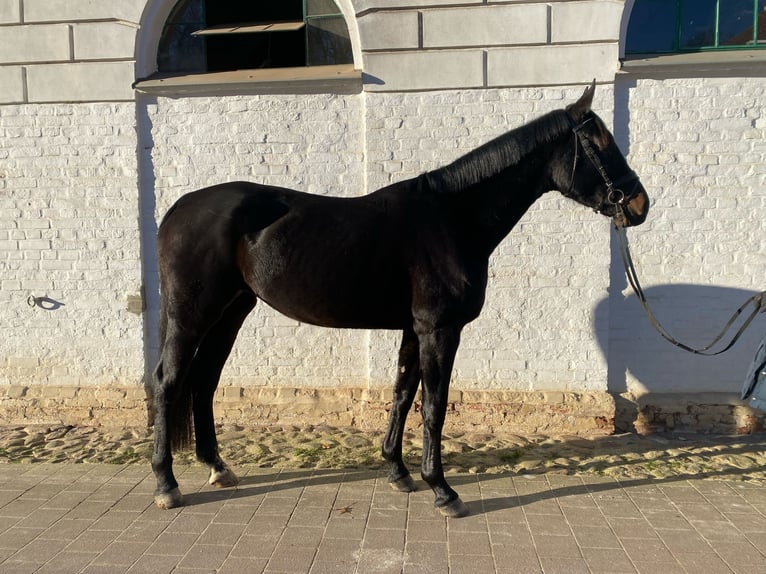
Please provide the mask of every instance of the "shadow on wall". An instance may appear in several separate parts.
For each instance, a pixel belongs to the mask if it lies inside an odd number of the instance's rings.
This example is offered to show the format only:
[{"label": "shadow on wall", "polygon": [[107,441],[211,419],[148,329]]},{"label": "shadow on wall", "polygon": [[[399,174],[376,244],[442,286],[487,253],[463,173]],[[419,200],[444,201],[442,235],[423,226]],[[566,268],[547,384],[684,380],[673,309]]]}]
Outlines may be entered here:
[{"label": "shadow on wall", "polygon": [[143,283],[144,341],[144,353],[145,365],[144,384],[151,380],[151,375],[159,355],[159,336],[158,329],[159,307],[159,278],[156,241],[158,226],[156,216],[156,180],[152,154],[154,144],[149,106],[156,105],[156,98],[139,95],[136,102],[136,124],[138,147],[139,222],[141,243],[141,259]]},{"label": "shadow on wall", "polygon": [[[723,354],[713,357],[696,355],[675,347],[659,335],[650,322],[634,294],[624,296],[619,289],[613,295],[600,301],[595,310],[596,324],[609,324],[609,330],[597,333],[601,350],[608,361],[608,391],[614,396],[619,410],[620,404],[630,402],[626,397],[634,397],[650,394],[740,393],[746,373],[766,329],[764,314],[757,316],[735,345]],[[645,289],[646,298],[657,318],[675,339],[693,348],[704,347],[715,338],[735,311],[756,291],[724,287],[684,284],[651,286]],[[749,306],[723,341],[714,347],[713,351],[723,349],[753,308]]]},{"label": "shadow on wall", "polygon": [[[720,355],[711,357],[692,354],[674,346],[660,336],[651,324],[634,294],[623,295],[628,285],[613,231],[611,246],[610,294],[595,309],[595,324],[600,327],[596,334],[608,367],[608,390],[615,400],[617,425],[620,430],[632,430],[642,408],[664,402],[668,415],[680,407],[680,414],[692,404],[712,404],[734,408],[747,403],[737,401],[749,366],[766,331],[766,313],[756,317],[734,347]],[[735,311],[757,291],[718,286],[686,284],[654,285],[645,289],[646,298],[658,320],[675,339],[693,348],[705,347],[715,338]],[[615,117],[614,133],[622,152],[629,156],[631,137],[631,96],[637,80],[618,75],[615,83],[614,102]],[[726,335],[724,345],[718,344],[713,350],[723,349],[731,338]],[[741,317],[730,333],[735,334],[743,321]],[[746,318],[753,309],[749,306],[743,314]],[[647,413],[643,413],[645,420],[651,421]],[[641,165],[634,168],[641,174]]]}]

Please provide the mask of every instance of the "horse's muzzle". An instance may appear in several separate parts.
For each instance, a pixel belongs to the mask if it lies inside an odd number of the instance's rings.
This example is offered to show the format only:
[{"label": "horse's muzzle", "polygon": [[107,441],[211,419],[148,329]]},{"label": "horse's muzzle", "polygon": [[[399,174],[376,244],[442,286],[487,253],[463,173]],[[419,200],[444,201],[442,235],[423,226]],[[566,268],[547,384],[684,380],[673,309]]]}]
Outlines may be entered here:
[{"label": "horse's muzzle", "polygon": [[626,227],[637,226],[644,222],[647,217],[650,203],[648,195],[641,184],[637,182],[637,189],[634,189],[629,198],[619,204],[617,212],[614,217],[615,224],[619,226]]}]

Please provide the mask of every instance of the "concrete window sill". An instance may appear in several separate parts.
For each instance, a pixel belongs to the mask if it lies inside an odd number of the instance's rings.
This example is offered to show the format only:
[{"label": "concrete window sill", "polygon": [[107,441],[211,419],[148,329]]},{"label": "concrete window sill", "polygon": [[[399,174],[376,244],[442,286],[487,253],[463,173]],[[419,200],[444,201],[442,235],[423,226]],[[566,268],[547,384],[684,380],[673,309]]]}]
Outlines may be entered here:
[{"label": "concrete window sill", "polygon": [[630,56],[622,62],[621,73],[627,74],[638,77],[662,79],[666,78],[701,77],[729,77],[733,76],[756,77],[766,76],[766,50],[738,50],[734,51],[708,52],[646,56]]},{"label": "concrete window sill", "polygon": [[169,75],[155,74],[145,79],[136,81],[133,86],[136,91],[156,96],[173,97],[186,97],[208,95],[296,94],[329,93],[349,94],[362,92],[362,71],[356,69],[350,64],[341,65],[243,70],[182,75],[175,74]]}]

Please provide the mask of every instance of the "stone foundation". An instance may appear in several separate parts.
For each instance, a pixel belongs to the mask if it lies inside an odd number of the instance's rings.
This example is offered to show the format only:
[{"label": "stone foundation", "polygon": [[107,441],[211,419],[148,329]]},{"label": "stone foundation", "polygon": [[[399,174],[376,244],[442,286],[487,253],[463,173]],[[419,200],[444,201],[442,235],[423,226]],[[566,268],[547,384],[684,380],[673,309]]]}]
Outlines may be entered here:
[{"label": "stone foundation", "polygon": [[[507,432],[519,434],[564,434],[588,436],[611,434],[614,429],[614,400],[606,393],[526,392],[498,391],[468,391],[452,390],[450,394],[445,428],[446,432]],[[393,398],[391,389],[333,388],[312,389],[226,386],[218,389],[214,406],[217,422],[247,426],[273,425],[293,425],[301,427],[320,424],[381,430],[385,428]],[[30,386],[12,385],[5,389],[0,402],[0,424],[62,424],[113,427],[136,427],[146,425],[146,402],[143,388],[139,386],[123,387],[112,386],[102,387]],[[407,423],[410,429],[420,428],[422,422],[419,412],[421,403],[418,397]]]},{"label": "stone foundation", "polygon": [[[445,432],[503,432],[525,435],[536,434],[594,436],[623,432],[649,433],[663,431],[688,431],[733,434],[749,434],[764,430],[764,414],[745,406],[735,395],[724,393],[646,395],[638,397],[626,394],[614,397],[606,393],[485,391],[451,390],[449,397]],[[391,389],[334,388],[288,388],[223,386],[217,391],[214,407],[217,422],[244,426],[289,425],[300,427],[323,424],[334,426],[381,430],[385,428],[393,398]],[[12,385],[4,389],[0,403],[0,424],[61,424],[109,427],[141,427],[147,424],[145,392],[141,386],[120,387],[32,386]],[[422,425],[420,414],[421,403],[419,397],[408,420],[408,428],[413,431]]]},{"label": "stone foundation", "polygon": [[706,433],[747,434],[763,431],[766,427],[766,414],[748,407],[735,393],[701,393],[689,394],[683,393],[649,394],[638,396],[627,393],[615,397],[616,412],[615,421],[615,429],[619,432],[636,432],[640,434],[667,431],[689,431]]}]

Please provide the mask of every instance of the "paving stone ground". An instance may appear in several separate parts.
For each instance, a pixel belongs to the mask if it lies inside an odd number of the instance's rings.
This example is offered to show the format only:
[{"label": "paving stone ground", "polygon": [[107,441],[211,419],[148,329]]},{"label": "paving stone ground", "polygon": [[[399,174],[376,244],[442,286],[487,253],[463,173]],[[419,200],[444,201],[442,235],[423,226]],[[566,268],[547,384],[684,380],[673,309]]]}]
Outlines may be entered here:
[{"label": "paving stone ground", "polygon": [[[391,491],[377,456],[380,435],[351,429],[315,428],[221,429],[222,449],[242,480],[237,488],[216,490],[206,485],[207,470],[185,454],[177,457],[176,471],[187,505],[164,512],[152,504],[154,481],[146,458],[151,436],[140,430],[105,431],[80,427],[0,427],[0,573],[201,573],[205,572],[328,573],[594,573],[766,573],[766,435],[731,437],[703,435],[626,435],[592,438],[459,435],[447,438],[449,479],[472,512],[464,519],[445,519],[434,510],[432,493],[419,481],[420,490],[407,495]],[[406,446],[414,470],[419,456],[417,436],[408,434]]]}]

